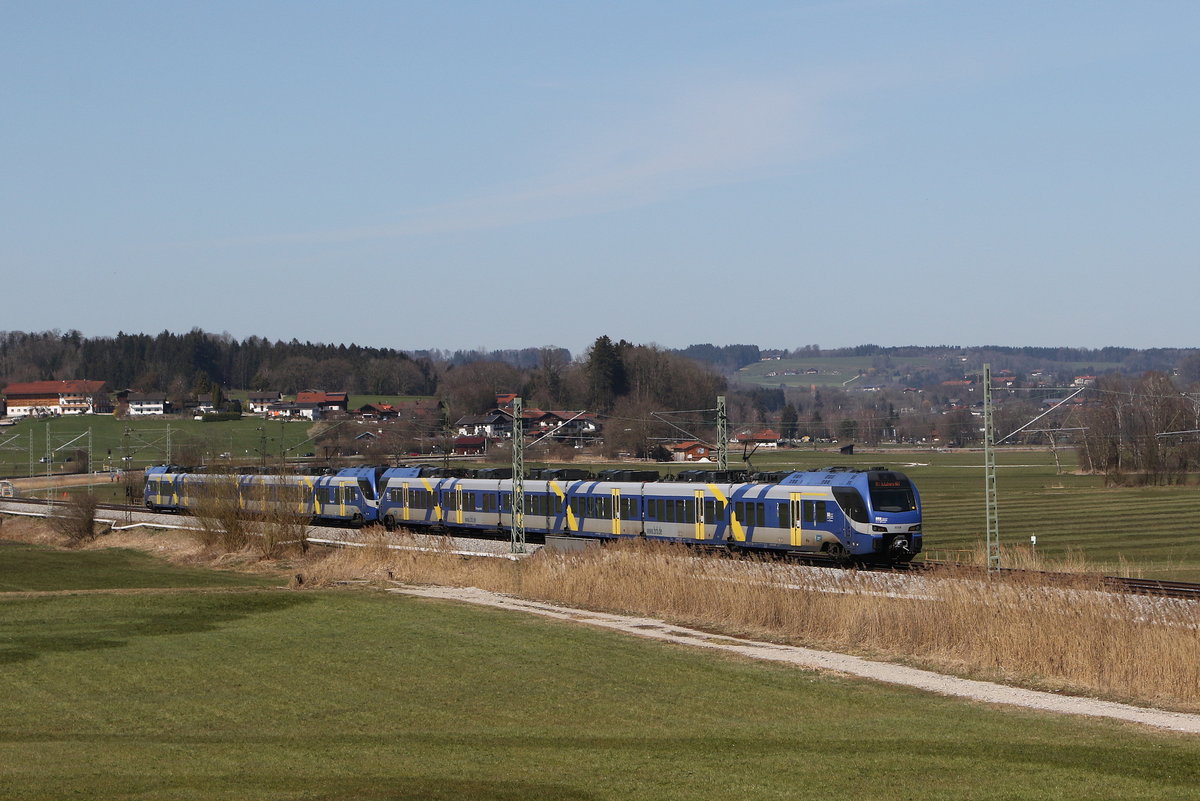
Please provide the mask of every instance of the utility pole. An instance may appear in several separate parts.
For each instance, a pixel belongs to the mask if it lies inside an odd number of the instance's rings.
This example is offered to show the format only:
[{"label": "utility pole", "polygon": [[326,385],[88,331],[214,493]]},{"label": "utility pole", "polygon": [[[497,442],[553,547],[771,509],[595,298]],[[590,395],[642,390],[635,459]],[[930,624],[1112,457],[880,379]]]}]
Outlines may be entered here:
[{"label": "utility pole", "polygon": [[717,431],[718,453],[718,470],[723,471],[728,470],[728,444],[727,423],[726,396],[717,396]]},{"label": "utility pole", "polygon": [[995,447],[993,417],[991,365],[983,364],[984,397],[985,459],[985,494],[987,565],[989,571],[999,570],[1001,563],[998,515],[998,505],[996,483]]},{"label": "utility pole", "polygon": [[512,425],[512,506],[511,529],[511,553],[525,553],[526,537],[524,515],[524,445],[523,418],[523,399],[517,396],[512,403],[513,420]]}]

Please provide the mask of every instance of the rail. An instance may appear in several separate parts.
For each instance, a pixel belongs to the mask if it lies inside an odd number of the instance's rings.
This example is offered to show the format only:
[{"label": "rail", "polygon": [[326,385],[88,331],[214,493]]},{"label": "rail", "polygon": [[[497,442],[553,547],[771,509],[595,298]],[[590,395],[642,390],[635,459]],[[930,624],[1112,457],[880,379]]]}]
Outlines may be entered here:
[{"label": "rail", "polygon": [[[1114,592],[1129,594],[1176,598],[1200,601],[1200,583],[1110,576],[1101,576],[1100,580],[1103,586]],[[915,562],[873,566],[859,566],[865,569],[917,572],[921,571],[949,570],[986,573],[981,566],[957,562],[926,559]],[[347,531],[348,537],[308,537],[311,544],[327,547],[361,547],[364,543],[353,536],[357,529],[341,529],[335,526],[322,526],[328,531]],[[61,501],[47,499],[10,497],[4,496],[4,503],[29,507],[54,507],[63,505]],[[146,512],[140,505],[100,504],[96,509],[130,515]],[[1057,573],[1040,573],[1045,577],[1066,583],[1078,580],[1086,574]],[[807,556],[800,559],[810,564],[835,567],[844,566],[831,559],[823,559]],[[481,541],[495,538],[484,535],[472,536],[467,532],[456,532],[455,539]],[[480,549],[464,549],[461,555],[495,556]],[[169,528],[187,528],[182,526],[159,523],[142,522],[135,525],[153,525]],[[46,516],[49,512],[14,512],[9,513]],[[1028,571],[1006,570],[1007,575]],[[941,556],[952,551],[934,552]]]}]

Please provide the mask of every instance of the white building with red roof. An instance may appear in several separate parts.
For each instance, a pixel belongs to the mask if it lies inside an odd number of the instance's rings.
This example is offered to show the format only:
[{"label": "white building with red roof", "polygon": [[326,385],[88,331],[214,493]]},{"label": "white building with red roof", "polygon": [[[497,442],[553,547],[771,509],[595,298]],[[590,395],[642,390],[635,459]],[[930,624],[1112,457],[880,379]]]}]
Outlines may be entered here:
[{"label": "white building with red roof", "polygon": [[86,380],[47,380],[10,384],[4,388],[3,393],[7,403],[8,416],[12,417],[110,413],[112,408],[105,382]]}]

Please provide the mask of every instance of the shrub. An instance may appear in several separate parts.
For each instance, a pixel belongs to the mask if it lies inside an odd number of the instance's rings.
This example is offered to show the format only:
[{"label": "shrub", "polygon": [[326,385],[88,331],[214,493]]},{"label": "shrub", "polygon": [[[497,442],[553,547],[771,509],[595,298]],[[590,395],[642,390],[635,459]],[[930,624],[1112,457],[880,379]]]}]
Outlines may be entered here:
[{"label": "shrub", "polygon": [[66,537],[70,545],[77,547],[96,538],[95,522],[96,513],[99,503],[95,495],[88,493],[76,493],[63,503],[55,505],[48,521],[52,528],[58,533]]}]

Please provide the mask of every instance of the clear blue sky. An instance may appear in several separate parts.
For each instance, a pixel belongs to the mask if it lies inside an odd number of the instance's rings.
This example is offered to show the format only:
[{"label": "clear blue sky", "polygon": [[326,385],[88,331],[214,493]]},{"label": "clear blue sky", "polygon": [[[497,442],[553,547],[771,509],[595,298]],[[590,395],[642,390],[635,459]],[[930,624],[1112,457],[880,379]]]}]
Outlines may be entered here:
[{"label": "clear blue sky", "polygon": [[913,344],[1198,347],[1200,276],[1200,2],[933,1],[545,2],[229,2],[0,0],[0,330],[80,329],[86,335],[190,330],[415,349],[561,345],[579,352],[600,334],[672,348],[705,341],[774,347]]}]

